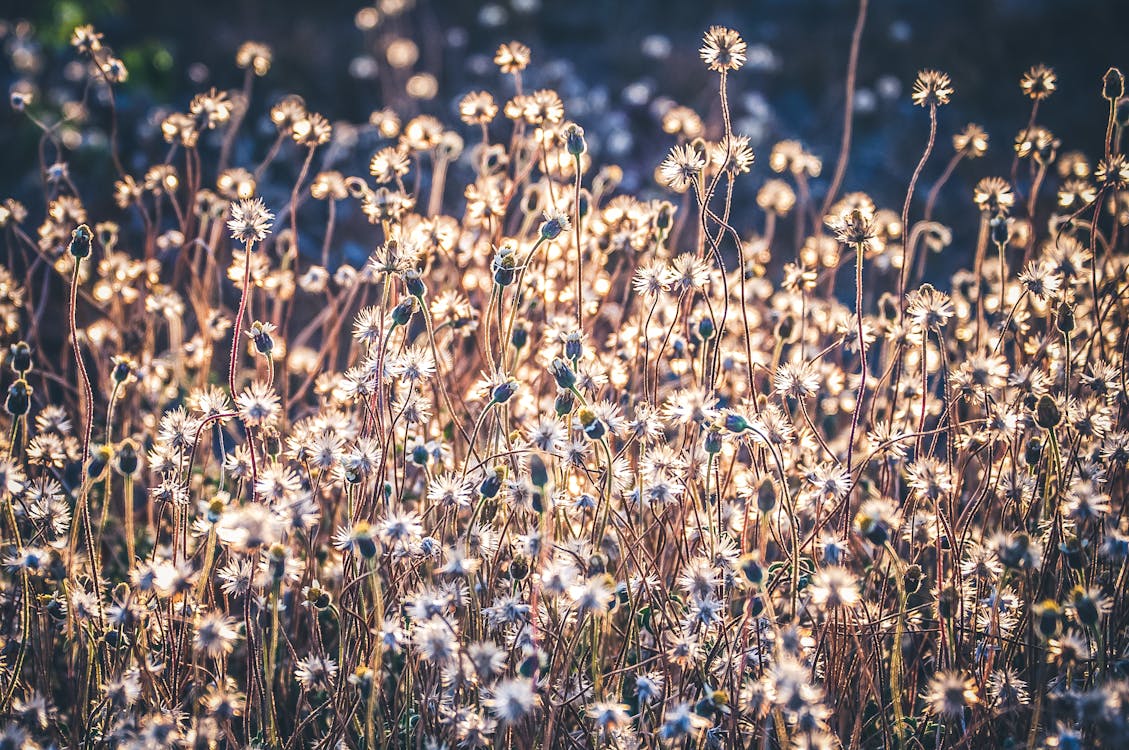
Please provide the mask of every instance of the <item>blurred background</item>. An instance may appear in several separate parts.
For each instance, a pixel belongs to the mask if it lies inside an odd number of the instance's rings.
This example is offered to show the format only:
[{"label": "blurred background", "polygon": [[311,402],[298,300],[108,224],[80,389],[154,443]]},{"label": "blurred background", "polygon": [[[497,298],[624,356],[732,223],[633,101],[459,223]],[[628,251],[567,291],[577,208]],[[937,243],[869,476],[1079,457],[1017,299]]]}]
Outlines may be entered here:
[{"label": "blurred background", "polygon": [[[129,68],[129,83],[121,88],[122,136],[137,161],[126,169],[142,169],[166,147],[155,132],[154,107],[184,110],[194,93],[209,87],[239,88],[244,77],[234,64],[235,51],[244,40],[262,41],[274,50],[271,74],[257,82],[251,115],[264,116],[271,103],[292,92],[332,120],[364,124],[372,110],[391,105],[403,115],[429,111],[460,131],[455,105],[468,90],[489,89],[503,102],[513,90],[490,61],[498,43],[517,38],[534,50],[527,86],[555,88],[566,102],[566,116],[585,127],[596,163],[616,162],[625,169],[624,189],[659,192],[651,175],[673,141],[660,129],[661,115],[674,101],[716,120],[716,78],[698,60],[701,34],[712,23],[728,24],[749,42],[749,64],[731,79],[735,129],[750,136],[760,159],[744,188],[749,196],[769,172],[765,164],[772,142],[794,137],[823,159],[827,178],[838,151],[849,40],[858,4],[847,0],[568,0],[500,0],[496,2],[301,0],[10,0],[1,3],[3,58],[0,75],[6,88],[31,82],[45,106],[74,94],[69,33],[78,24],[93,23]],[[900,207],[908,177],[926,142],[929,117],[910,103],[909,89],[919,69],[936,68],[951,74],[956,91],[952,104],[941,109],[938,150],[922,178],[926,190],[951,154],[950,136],[970,121],[983,125],[993,138],[988,158],[961,166],[946,194],[965,201],[977,178],[1009,169],[1013,137],[1027,122],[1029,103],[1020,93],[1017,80],[1031,64],[1046,63],[1059,73],[1059,90],[1040,110],[1039,122],[1063,140],[1063,149],[1080,149],[1093,157],[1101,146],[1107,105],[1100,95],[1102,75],[1109,66],[1129,64],[1129,3],[1113,0],[947,0],[943,2],[871,0],[858,77],[856,134],[845,189],[865,189],[885,205]],[[35,134],[6,106],[0,114],[0,193],[18,195],[35,177]],[[362,136],[330,153],[334,168],[361,174],[374,144]],[[97,164],[98,134],[84,133],[73,158]],[[249,161],[263,149],[249,140],[239,146]],[[251,127],[269,127],[269,122],[252,119]]]}]

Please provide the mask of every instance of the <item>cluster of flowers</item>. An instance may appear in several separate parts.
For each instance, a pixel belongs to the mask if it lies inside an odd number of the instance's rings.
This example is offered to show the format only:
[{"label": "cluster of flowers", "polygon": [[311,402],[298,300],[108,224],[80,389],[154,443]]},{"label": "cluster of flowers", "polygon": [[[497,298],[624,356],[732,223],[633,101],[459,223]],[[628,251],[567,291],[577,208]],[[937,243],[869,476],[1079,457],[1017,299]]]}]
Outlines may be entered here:
[{"label": "cluster of flowers", "polygon": [[[238,51],[244,89],[206,92],[159,120],[168,158],[131,176],[110,138],[118,215],[91,218],[69,173],[60,124],[22,88],[12,102],[42,134],[43,219],[12,199],[1,207],[0,332],[8,345],[0,518],[2,532],[0,710],[4,747],[696,747],[1117,746],[1129,729],[1127,594],[1126,227],[1129,222],[1129,165],[1121,151],[1127,108],[1122,75],[1112,68],[1102,84],[1110,119],[1096,160],[1062,146],[1036,119],[1057,78],[1039,65],[1022,78],[1031,118],[1015,141],[1011,177],[984,177],[967,203],[974,265],[935,285],[920,282],[927,252],[944,252],[954,233],[932,211],[948,177],[988,151],[989,135],[973,124],[952,137],[953,153],[923,202],[914,192],[937,143],[937,111],[955,96],[948,75],[921,72],[911,95],[930,115],[929,139],[900,211],[880,208],[863,192],[840,193],[846,150],[825,188],[820,158],[795,141],[774,146],[756,202],[764,231],[744,238],[732,227],[733,187],[755,164],[749,140],[731,129],[728,89],[748,50],[735,30],[711,27],[699,53],[717,77],[721,121],[710,125],[684,106],[670,109],[663,127],[675,140],[648,200],[617,192],[618,170],[591,164],[584,135],[554,91],[522,89],[531,50],[513,41],[494,56],[509,100],[474,91],[458,107],[463,127],[379,110],[367,126],[383,141],[362,175],[314,169],[314,157],[337,138],[338,126],[289,95],[262,116],[278,135],[259,164],[230,165],[271,50],[250,42]],[[75,29],[72,45],[110,114],[126,70],[91,27]],[[362,268],[343,263],[334,251],[338,214],[363,217],[372,253]],[[297,174],[275,206],[258,196],[287,159]],[[446,181],[459,168],[472,176],[456,199]]]}]

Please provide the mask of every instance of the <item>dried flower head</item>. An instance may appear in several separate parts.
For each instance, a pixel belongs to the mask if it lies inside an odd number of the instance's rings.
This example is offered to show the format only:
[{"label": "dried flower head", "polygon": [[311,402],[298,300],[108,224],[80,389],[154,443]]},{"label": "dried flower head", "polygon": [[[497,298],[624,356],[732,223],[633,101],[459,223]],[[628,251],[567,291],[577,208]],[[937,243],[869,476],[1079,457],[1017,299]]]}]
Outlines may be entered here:
[{"label": "dried flower head", "polygon": [[233,239],[249,245],[258,242],[262,242],[270,232],[275,215],[267,209],[261,198],[239,200],[230,204],[230,218],[227,225]]},{"label": "dried flower head", "polygon": [[1042,64],[1037,64],[1024,72],[1020,80],[1020,87],[1024,95],[1033,100],[1040,101],[1049,97],[1057,89],[1057,77],[1054,70]]},{"label": "dried flower head", "polygon": [[701,58],[711,70],[722,73],[740,69],[746,62],[747,45],[738,33],[733,29],[721,26],[713,26],[704,34],[703,45],[699,51]]},{"label": "dried flower head", "polygon": [[911,98],[914,104],[922,107],[929,106],[933,107],[948,104],[954,91],[949,76],[945,73],[934,70],[922,70],[918,75],[914,83]]}]

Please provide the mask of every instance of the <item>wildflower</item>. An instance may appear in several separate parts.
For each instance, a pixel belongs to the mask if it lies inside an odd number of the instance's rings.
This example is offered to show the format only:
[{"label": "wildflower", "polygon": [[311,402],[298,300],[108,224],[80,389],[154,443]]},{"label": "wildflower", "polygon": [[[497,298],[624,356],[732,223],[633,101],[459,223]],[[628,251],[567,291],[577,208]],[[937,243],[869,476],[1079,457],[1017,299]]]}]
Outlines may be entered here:
[{"label": "wildflower", "polygon": [[594,703],[588,707],[588,716],[592,719],[597,730],[602,736],[623,728],[629,725],[630,718],[627,712],[629,707],[625,704],[606,701]]},{"label": "wildflower", "polygon": [[566,213],[557,211],[544,211],[544,220],[540,229],[540,236],[544,239],[552,240],[571,229],[571,221]]},{"label": "wildflower", "polygon": [[1114,154],[1099,161],[1094,173],[1094,178],[1097,184],[1120,190],[1129,187],[1129,162],[1122,154]]},{"label": "wildflower", "polygon": [[374,531],[369,523],[362,520],[355,523],[348,527],[341,527],[334,536],[334,546],[339,549],[351,551],[363,558],[370,559],[376,556],[377,550]]},{"label": "wildflower", "polygon": [[102,42],[103,34],[96,32],[92,25],[81,25],[75,27],[72,33],[70,43],[78,53],[87,55],[100,52],[103,48]]},{"label": "wildflower", "polygon": [[827,218],[825,222],[840,243],[859,250],[865,255],[877,247],[877,230],[875,225],[873,212],[865,207],[855,207],[845,209],[841,213]]},{"label": "wildflower", "polygon": [[231,203],[230,209],[231,219],[226,223],[233,239],[249,245],[256,242],[262,242],[270,232],[274,216],[266,207],[261,198],[255,198]]},{"label": "wildflower", "polygon": [[1001,178],[997,177],[988,177],[980,180],[974,188],[974,202],[984,212],[994,216],[1002,214],[1006,215],[1014,205],[1015,197],[1010,184]]},{"label": "wildflower", "polygon": [[609,584],[609,577],[605,575],[598,575],[590,578],[582,583],[573,585],[569,589],[569,595],[578,611],[600,615],[607,612],[614,598],[614,590]]},{"label": "wildflower", "polygon": [[251,41],[247,41],[240,46],[236,55],[236,63],[239,68],[252,70],[257,77],[264,77],[269,71],[272,60],[272,51],[267,45]]},{"label": "wildflower", "polygon": [[727,135],[711,149],[711,160],[718,168],[727,172],[732,175],[740,174],[749,172],[755,157],[747,136],[741,135]]},{"label": "wildflower", "polygon": [[938,106],[948,104],[954,91],[948,74],[933,70],[922,70],[918,75],[914,83],[911,97],[914,104],[920,106]]},{"label": "wildflower", "polygon": [[497,114],[498,108],[492,95],[484,91],[468,93],[460,102],[458,107],[460,116],[464,123],[471,125],[477,124],[482,125],[490,123]]},{"label": "wildflower", "polygon": [[325,117],[317,113],[308,113],[303,117],[297,120],[291,125],[291,136],[295,143],[302,146],[312,147],[328,143],[332,136],[332,127]]},{"label": "wildflower", "polygon": [[520,73],[530,63],[531,55],[529,48],[520,42],[513,41],[500,45],[494,56],[494,62],[499,68],[502,73],[511,74]]},{"label": "wildflower", "polygon": [[1057,77],[1053,69],[1041,64],[1037,64],[1026,71],[1022,76],[1020,82],[1021,89],[1025,96],[1035,101],[1040,101],[1049,97],[1055,90],[1057,86]]},{"label": "wildflower", "polygon": [[677,192],[684,192],[692,185],[696,185],[699,177],[706,164],[704,157],[690,144],[672,147],[670,153],[660,166],[659,171],[664,183],[669,187]]},{"label": "wildflower", "polygon": [[195,628],[194,647],[211,658],[217,658],[230,654],[234,647],[234,643],[239,636],[234,628],[236,621],[220,613],[213,612],[202,617],[198,620]]},{"label": "wildflower", "polygon": [[304,690],[317,691],[327,691],[333,688],[333,682],[338,672],[338,664],[331,658],[312,655],[307,657],[298,659],[295,664],[294,675],[296,680]]},{"label": "wildflower", "polygon": [[272,424],[281,416],[281,404],[278,394],[267,384],[260,381],[254,381],[236,397],[236,406],[241,420],[248,425],[260,427]]},{"label": "wildflower", "polygon": [[712,726],[712,721],[691,711],[690,703],[682,702],[666,711],[663,722],[659,730],[659,735],[661,739],[674,743],[680,742],[690,738],[697,738],[704,729]]},{"label": "wildflower", "polygon": [[953,150],[967,158],[978,158],[983,156],[987,151],[989,139],[988,134],[978,125],[970,123],[964,129],[953,136]]},{"label": "wildflower", "polygon": [[960,672],[942,671],[934,675],[923,697],[930,711],[938,715],[957,718],[961,717],[966,709],[973,706],[979,702],[979,698],[974,680]]},{"label": "wildflower", "polygon": [[907,294],[907,302],[906,313],[917,326],[926,330],[937,331],[945,326],[955,313],[950,297],[942,292],[937,291],[931,284],[923,284],[920,288]]},{"label": "wildflower", "polygon": [[522,678],[502,680],[489,692],[489,697],[483,700],[483,705],[500,721],[504,724],[513,724],[532,712],[537,702],[537,697],[534,692],[532,681]]},{"label": "wildflower", "polygon": [[439,617],[434,617],[419,624],[412,630],[411,639],[412,644],[422,659],[440,665],[450,662],[456,657],[459,648],[456,635],[452,630],[452,626]]},{"label": "wildflower", "polygon": [[842,607],[850,608],[859,602],[860,596],[855,577],[843,567],[827,567],[818,571],[813,579],[811,587],[812,603],[818,607],[832,610]]},{"label": "wildflower", "polygon": [[271,335],[277,328],[273,324],[268,322],[254,321],[245,334],[254,344],[259,353],[265,355],[270,355],[274,348],[274,341]]},{"label": "wildflower", "polygon": [[732,29],[720,26],[713,26],[704,34],[703,45],[699,51],[701,58],[706,64],[709,69],[721,73],[738,70],[744,65],[747,59],[747,45],[738,33]]}]

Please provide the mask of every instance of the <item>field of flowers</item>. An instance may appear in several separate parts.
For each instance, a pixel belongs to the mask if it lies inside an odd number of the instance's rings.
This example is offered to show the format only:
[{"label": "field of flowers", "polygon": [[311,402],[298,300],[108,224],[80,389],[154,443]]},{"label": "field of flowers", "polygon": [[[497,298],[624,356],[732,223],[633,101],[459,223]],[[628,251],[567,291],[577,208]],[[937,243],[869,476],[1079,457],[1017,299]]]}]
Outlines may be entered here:
[{"label": "field of flowers", "polygon": [[[515,40],[494,50],[495,86],[463,95],[451,121],[382,107],[361,124],[330,120],[295,94],[264,100],[273,50],[252,40],[232,51],[242,88],[201,90],[184,109],[162,104],[147,116],[162,153],[148,155],[119,122],[130,73],[107,34],[79,25],[62,79],[46,88],[23,79],[9,93],[20,127],[37,138],[35,174],[0,177],[0,334],[3,347],[0,489],[0,748],[921,748],[1121,748],[1129,735],[1129,390],[1129,162],[1122,153],[1129,103],[1118,68],[1092,83],[1099,119],[1085,144],[1062,143],[1040,120],[1060,84],[1053,69],[1035,64],[1018,81],[1017,133],[988,133],[976,123],[945,133],[938,111],[960,106],[960,80],[922,69],[907,95],[919,116],[903,132],[922,149],[893,206],[880,205],[847,178],[865,2],[861,3],[845,72],[834,162],[791,139],[757,153],[731,117],[750,49],[737,29],[709,27],[698,52],[715,88],[709,112],[669,102],[660,119],[670,148],[653,156],[653,185],[626,191],[621,167],[597,160],[558,91],[528,85],[538,52]],[[934,210],[956,174],[976,185],[943,224]],[[344,141],[373,143],[364,165],[327,157]],[[1009,153],[1010,172],[977,172],[988,148]],[[405,3],[386,2],[365,23],[390,24]],[[407,79],[407,95],[429,99],[437,79]],[[343,236],[367,249],[359,264],[342,251]],[[764,182],[744,200],[740,184],[757,170]],[[111,175],[92,191],[82,173]]]}]

